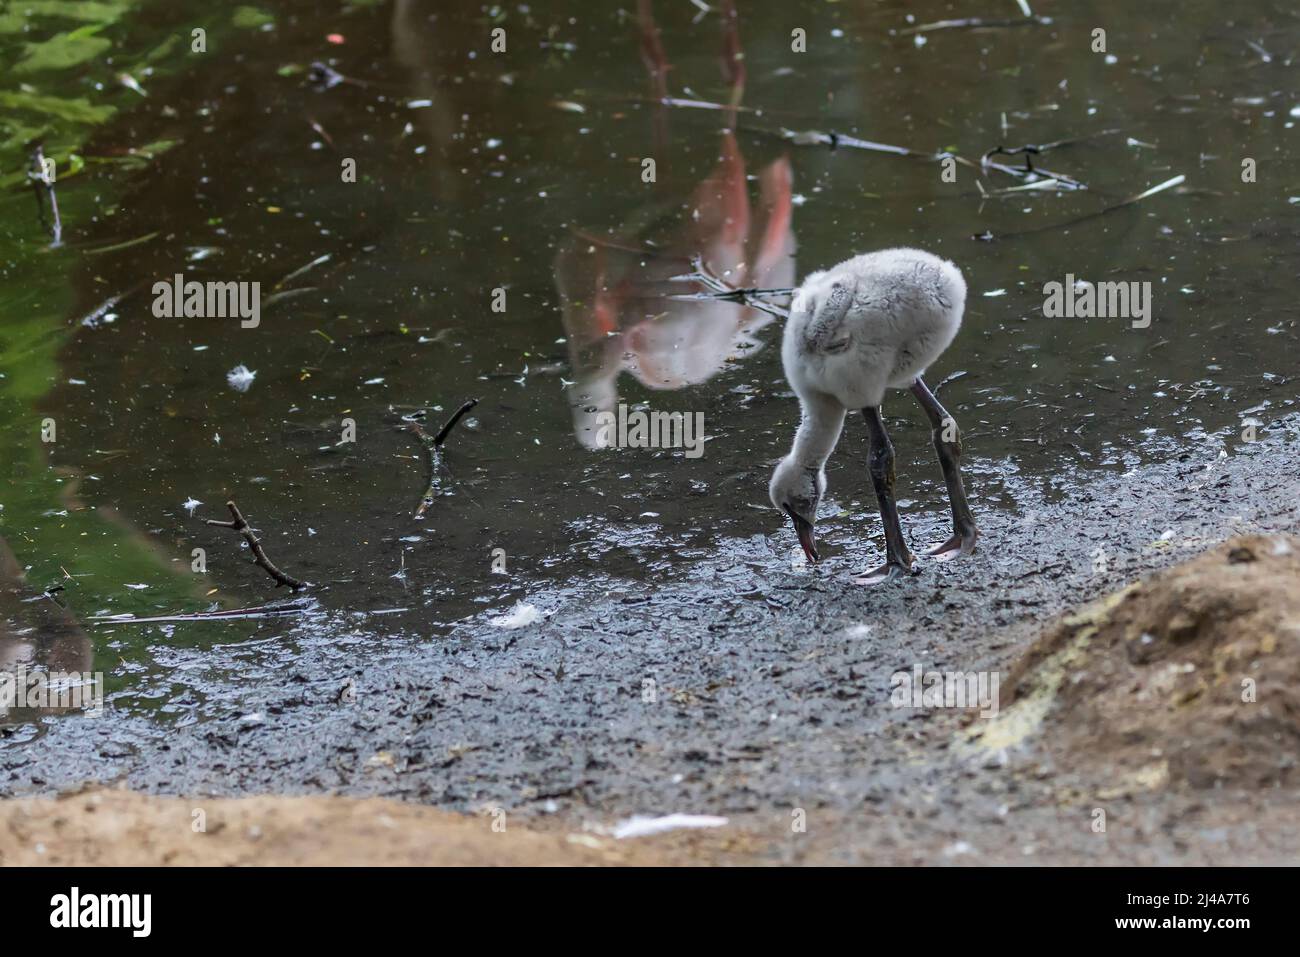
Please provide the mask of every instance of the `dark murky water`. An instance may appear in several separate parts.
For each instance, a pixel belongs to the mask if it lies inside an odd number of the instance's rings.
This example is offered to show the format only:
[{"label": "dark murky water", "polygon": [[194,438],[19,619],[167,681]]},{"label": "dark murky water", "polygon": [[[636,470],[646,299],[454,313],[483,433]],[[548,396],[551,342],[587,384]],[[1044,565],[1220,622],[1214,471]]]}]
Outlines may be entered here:
[{"label": "dark murky water", "polygon": [[[967,434],[969,480],[978,510],[1017,508],[1007,477],[1061,496],[1090,468],[1124,468],[1294,404],[1299,183],[1295,171],[1300,15],[1290,3],[1034,3],[1052,25],[901,34],[907,27],[962,15],[1015,16],[1012,2],[741,4],[735,31],[687,3],[464,5],[460,12],[418,2],[280,3],[266,15],[122,0],[95,19],[62,3],[0,8],[0,148],[7,190],[0,201],[0,530],[6,545],[0,659],[106,671],[116,706],[191,717],[223,679],[205,673],[204,649],[255,638],[246,654],[289,663],[302,644],[428,640],[469,615],[504,612],[534,589],[594,578],[655,583],[732,560],[741,539],[784,564],[794,540],[765,502],[769,468],[787,448],[798,413],[779,366],[780,323],[736,305],[665,299],[695,252],[739,284],[781,286],[857,252],[906,243],[956,260],[971,287],[964,329],[930,380],[965,370],[943,393]],[[274,593],[230,531],[205,527],[231,495],[252,519],[277,564],[320,587],[317,611],[294,622],[95,628],[83,620],[96,612],[151,614],[259,604]],[[989,148],[1087,138],[1034,159],[1089,186],[1086,191],[1005,190],[1025,181],[960,165],[949,183],[939,162],[781,138],[781,130],[829,132],[976,160]],[[590,450],[594,414],[618,407],[704,414],[705,450]],[[243,330],[235,319],[154,317],[152,284],[180,272],[188,279],[262,283],[261,326]],[[1067,278],[1152,283],[1152,321],[1044,318],[1042,285]],[[918,412],[902,394],[889,402],[905,510],[942,510],[944,489]],[[428,482],[426,455],[399,417],[422,407],[436,425],[469,396],[482,401],[447,443],[448,480],[423,521],[411,518]],[[65,245],[49,250],[22,179],[26,140],[43,133],[58,166]],[[851,426],[830,466],[831,500],[863,535],[874,509],[864,470],[865,436]],[[1181,174],[1184,185],[1107,214],[1064,226]],[[323,59],[348,81],[315,90],[308,65]],[[33,597],[60,580],[68,612]],[[239,364],[257,373],[245,393],[226,382]],[[207,28],[207,53],[188,52],[193,27]],[[1090,50],[1095,27],[1106,29],[1108,56]],[[806,29],[808,53],[791,52],[793,29]],[[490,51],[492,28],[506,29],[506,52]],[[206,550],[206,574],[190,570],[194,548]],[[655,104],[663,93],[712,106]],[[356,160],[357,182],[341,182],[343,160]],[[1245,158],[1257,161],[1257,182],[1242,183]],[[125,70],[147,98],[116,79]]]}]

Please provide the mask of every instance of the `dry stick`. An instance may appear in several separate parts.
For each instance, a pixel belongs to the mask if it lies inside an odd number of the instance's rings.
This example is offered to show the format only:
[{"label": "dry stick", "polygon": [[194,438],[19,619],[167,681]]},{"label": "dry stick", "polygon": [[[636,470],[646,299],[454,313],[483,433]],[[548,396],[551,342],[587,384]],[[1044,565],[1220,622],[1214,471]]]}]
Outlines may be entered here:
[{"label": "dry stick", "polygon": [[277,582],[277,586],[285,585],[295,592],[305,587],[304,583],[285,574],[274,565],[266,555],[252,528],[241,513],[232,499],[226,503],[233,516],[233,521],[207,520],[206,525],[230,528],[240,533],[246,540],[254,556],[254,563],[261,567]]},{"label": "dry stick", "polygon": [[441,491],[442,451],[446,438],[463,416],[478,404],[479,399],[469,399],[461,405],[434,436],[430,437],[427,432],[417,421],[407,421],[407,428],[415,435],[429,455],[430,467],[430,479],[425,493],[413,516],[415,520],[422,519]]},{"label": "dry stick", "polygon": [[29,171],[28,176],[32,182],[42,226],[45,224],[44,213],[44,206],[41,201],[41,187],[43,186],[49,199],[53,219],[52,236],[52,246],[56,247],[61,245],[62,226],[54,188],[54,181],[48,172],[42,146],[38,145],[34,150],[31,158],[33,171]]}]

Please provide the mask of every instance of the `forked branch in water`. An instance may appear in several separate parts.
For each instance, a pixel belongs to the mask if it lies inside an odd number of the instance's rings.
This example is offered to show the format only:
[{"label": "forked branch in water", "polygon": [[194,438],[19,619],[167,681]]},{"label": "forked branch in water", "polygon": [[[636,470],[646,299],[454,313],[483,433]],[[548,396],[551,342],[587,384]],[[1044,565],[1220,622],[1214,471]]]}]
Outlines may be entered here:
[{"label": "forked branch in water", "polygon": [[428,454],[430,463],[430,479],[425,493],[412,518],[417,520],[422,519],[435,500],[441,493],[441,481],[443,468],[442,451],[445,441],[460,419],[478,404],[479,399],[470,399],[463,403],[452,415],[435,435],[430,436],[419,422],[407,419],[406,426],[417,438]]},{"label": "forked branch in water", "polygon": [[208,525],[233,529],[243,536],[254,556],[254,563],[265,570],[277,582],[277,587],[285,585],[295,592],[305,587],[304,583],[284,573],[270,561],[262,547],[259,539],[232,499],[226,503],[233,517],[233,521],[207,520]]}]

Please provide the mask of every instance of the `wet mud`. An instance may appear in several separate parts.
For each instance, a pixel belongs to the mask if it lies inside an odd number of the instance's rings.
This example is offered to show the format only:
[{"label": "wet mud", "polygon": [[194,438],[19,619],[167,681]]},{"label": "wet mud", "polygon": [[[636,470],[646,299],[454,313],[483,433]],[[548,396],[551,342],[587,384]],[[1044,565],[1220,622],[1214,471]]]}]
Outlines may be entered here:
[{"label": "wet mud", "polygon": [[[1284,676],[1295,666],[1291,644],[1266,657],[1238,648],[1259,672],[1260,712],[1291,722],[1279,728],[1201,709],[1196,724],[1165,714],[1133,742],[1123,707],[1133,679],[1106,673],[1127,661],[1122,644],[1093,646],[1091,668],[1071,667],[1050,718],[1037,733],[1003,741],[996,725],[1021,708],[1058,642],[1052,620],[1232,536],[1294,534],[1300,527],[1293,418],[1276,421],[1251,443],[1211,441],[1159,464],[1091,476],[1084,496],[1047,504],[1026,487],[1019,513],[983,513],[981,549],[972,558],[927,566],[910,581],[867,589],[850,580],[876,549],[870,521],[844,521],[825,536],[840,552],[812,571],[801,564],[788,531],[731,542],[721,558],[699,561],[694,574],[655,587],[597,577],[528,596],[543,617],[519,628],[498,627],[489,614],[403,648],[358,633],[349,643],[274,635],[212,647],[177,669],[230,668],[239,681],[208,686],[208,719],[160,732],[152,720],[63,720],[45,726],[39,749],[5,747],[0,763],[8,793],[45,794],[94,781],[176,796],[299,793],[380,795],[467,812],[502,807],[528,821],[606,825],[632,814],[685,812],[725,816],[738,832],[761,837],[761,858],[782,862],[1282,861],[1300,848],[1289,780],[1256,772],[1287,767],[1294,728]],[[891,676],[919,664],[927,669],[996,672],[1007,677],[1001,715],[987,721],[973,711],[893,707]],[[1174,751],[1192,730],[1206,747],[1161,781],[1135,777],[1132,753],[1146,746]],[[1277,563],[1258,536],[1218,549],[1147,589],[1202,578],[1243,547]],[[941,539],[947,518],[937,501],[904,516],[915,542]],[[1146,615],[1190,614],[1233,582],[1217,582],[1198,598],[1152,599]],[[1216,759],[1243,747],[1256,757],[1245,765]],[[1098,807],[1108,809],[1105,833],[1091,830]],[[1076,715],[1095,711],[1099,719],[1082,731]],[[1232,641],[1250,637],[1226,619]],[[809,830],[790,830],[801,809]],[[1271,597],[1291,601],[1285,583]]]}]

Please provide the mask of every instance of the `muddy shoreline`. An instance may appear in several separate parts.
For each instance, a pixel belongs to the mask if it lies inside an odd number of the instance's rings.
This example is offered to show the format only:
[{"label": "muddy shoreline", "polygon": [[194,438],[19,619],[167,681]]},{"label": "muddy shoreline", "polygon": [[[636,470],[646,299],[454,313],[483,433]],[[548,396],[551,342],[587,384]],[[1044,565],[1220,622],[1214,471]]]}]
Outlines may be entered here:
[{"label": "muddy shoreline", "polygon": [[[574,830],[639,814],[695,813],[727,816],[729,831],[758,841],[748,860],[790,863],[1282,863],[1300,854],[1300,816],[1289,788],[1239,787],[1230,778],[1206,787],[1133,788],[1105,770],[1062,767],[1040,745],[973,756],[950,746],[971,714],[890,708],[890,675],[913,667],[1008,672],[1047,621],[1110,591],[1190,557],[1235,534],[1300,532],[1300,471],[1296,467],[1297,416],[1291,414],[1245,444],[1230,434],[1125,473],[1093,473],[1068,500],[1034,503],[1034,488],[1019,488],[1017,512],[983,509],[981,551],[969,560],[927,566],[903,586],[864,589],[849,574],[871,563],[876,537],[869,525],[828,534],[835,555],[815,571],[790,566],[785,535],[732,542],[727,555],[695,564],[689,577],[651,587],[605,579],[571,583],[562,591],[529,595],[544,620],[518,629],[496,628],[485,614],[423,643],[344,642],[294,655],[225,690],[229,716],[164,730],[144,718],[46,721],[37,746],[0,743],[0,789],[8,796],[48,796],[92,782],[160,795],[227,796],[270,794],[381,796],[471,814],[499,808],[532,828]],[[946,515],[936,506],[904,516],[914,543],[942,539]],[[1112,824],[1103,836],[1090,830],[1090,813],[1104,800]],[[237,655],[237,643],[208,650],[208,656]],[[802,810],[807,832],[790,829]]]}]

